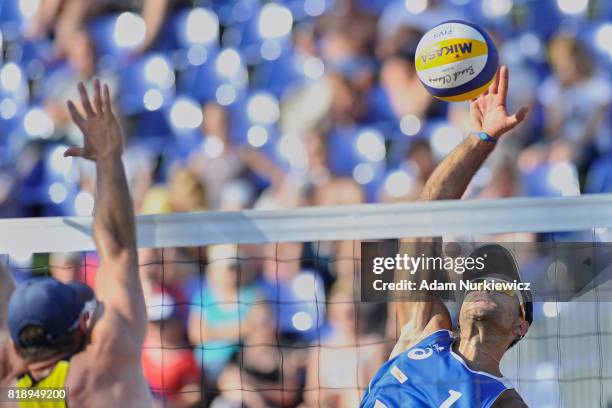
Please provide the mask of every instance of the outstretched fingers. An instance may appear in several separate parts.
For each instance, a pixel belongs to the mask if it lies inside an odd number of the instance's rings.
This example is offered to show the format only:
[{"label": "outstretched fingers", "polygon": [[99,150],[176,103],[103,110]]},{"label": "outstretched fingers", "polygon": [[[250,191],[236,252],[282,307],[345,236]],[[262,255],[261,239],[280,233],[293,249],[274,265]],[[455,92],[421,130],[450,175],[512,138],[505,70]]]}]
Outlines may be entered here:
[{"label": "outstretched fingers", "polygon": [[70,114],[72,119],[81,130],[82,130],[85,120],[81,114],[80,114],[76,108],[76,107],[72,101],[68,101],[67,104]]},{"label": "outstretched fingers", "polygon": [[96,78],[94,81],[94,102],[96,110],[98,113],[102,113],[104,111],[103,106],[102,100],[100,83],[99,79]]},{"label": "outstretched fingers", "polygon": [[507,66],[503,65],[500,69],[499,80],[499,84],[497,93],[498,93],[501,102],[504,106],[506,104],[507,94],[508,94],[509,72]]},{"label": "outstretched fingers", "polygon": [[482,111],[479,102],[478,98],[474,98],[476,99],[472,99],[470,103],[470,113],[474,115],[482,116]]},{"label": "outstretched fingers", "polygon": [[88,94],[84,85],[82,82],[79,82],[78,87],[79,93],[81,98],[81,102],[84,110],[87,116],[93,116],[96,114],[95,113],[91,105]]},{"label": "outstretched fingers", "polygon": [[482,113],[479,105],[477,99],[475,99],[471,101],[469,111],[472,122],[479,124],[481,124],[482,120]]},{"label": "outstretched fingers", "polygon": [[507,125],[509,129],[513,128],[523,121],[527,115],[528,111],[529,113],[529,108],[525,107],[522,107],[518,112],[511,116],[507,118]]},{"label": "outstretched fingers", "polygon": [[104,84],[104,92],[103,103],[104,111],[107,113],[111,113],[111,101],[109,88],[107,84]]},{"label": "outstretched fingers", "polygon": [[487,112],[488,100],[487,96],[489,95],[488,91],[481,95],[477,98],[476,103],[481,113]]},{"label": "outstretched fingers", "polygon": [[84,155],[84,148],[80,147],[72,146],[73,147],[69,147],[64,153],[63,156],[66,157],[83,157]]},{"label": "outstretched fingers", "polygon": [[496,71],[495,75],[488,89],[489,93],[493,94],[497,94],[498,92],[499,83],[500,75],[500,70],[499,67]]}]

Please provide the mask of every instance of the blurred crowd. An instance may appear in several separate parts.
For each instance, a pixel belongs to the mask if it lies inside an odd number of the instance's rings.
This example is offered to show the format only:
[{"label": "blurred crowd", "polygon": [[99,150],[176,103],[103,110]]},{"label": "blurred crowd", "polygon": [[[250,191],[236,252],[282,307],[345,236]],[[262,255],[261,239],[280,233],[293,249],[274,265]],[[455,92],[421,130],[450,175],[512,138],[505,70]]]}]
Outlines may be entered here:
[{"label": "blurred crowd", "polygon": [[[415,45],[426,30],[447,19],[464,19],[482,25],[496,41],[502,63],[510,67],[509,110],[530,106],[530,117],[503,140],[469,187],[468,197],[559,196],[612,192],[611,70],[612,60],[612,3],[604,0],[287,0],[272,2],[253,0],[100,0],[0,0],[0,217],[26,217],[92,214],[95,191],[94,164],[61,156],[67,146],[82,143],[82,136],[71,122],[65,101],[77,99],[76,83],[97,77],[110,86],[115,106],[126,133],[125,163],[137,214],[195,211],[291,208],[301,206],[413,201],[438,162],[470,132],[468,104],[438,102],[421,86],[414,68]],[[140,251],[140,262],[149,308],[149,327],[143,359],[146,376],[161,405],[184,408],[203,401],[211,407],[280,407],[355,407],[370,378],[386,357],[390,344],[382,339],[386,324],[377,305],[354,304],[356,242],[227,246]],[[82,279],[94,285],[96,255],[51,254],[51,274],[62,280]],[[13,259],[13,265],[31,268],[37,261],[24,256]]]}]

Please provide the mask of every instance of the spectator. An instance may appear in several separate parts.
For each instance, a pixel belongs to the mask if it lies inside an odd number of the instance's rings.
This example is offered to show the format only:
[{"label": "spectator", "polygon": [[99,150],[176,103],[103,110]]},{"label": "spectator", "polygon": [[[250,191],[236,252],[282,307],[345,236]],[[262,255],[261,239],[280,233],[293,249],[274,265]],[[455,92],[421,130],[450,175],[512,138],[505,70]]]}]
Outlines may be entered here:
[{"label": "spectator", "polygon": [[147,299],[147,309],[149,321],[143,351],[142,360],[145,377],[156,399],[156,407],[185,408],[193,406],[201,400],[200,379],[200,369],[196,363],[192,350],[186,341],[186,335],[183,322],[177,312],[176,301],[169,293],[158,291]]},{"label": "spectator", "polygon": [[[116,76],[112,73],[99,70],[97,66],[95,47],[87,31],[80,30],[71,33],[71,40],[70,47],[66,49],[66,64],[51,73],[45,81],[43,92],[43,101],[45,110],[55,125],[55,131],[58,136],[67,136],[71,144],[81,145],[81,133],[71,120],[67,105],[67,100],[79,101],[77,83],[82,82],[86,85],[88,93],[93,94],[92,80],[94,76],[109,86],[112,95],[116,95],[118,82]],[[79,110],[83,112],[82,107],[78,106]]]},{"label": "spectator", "polygon": [[362,395],[372,377],[385,358],[385,348],[381,337],[377,335],[371,335],[363,333],[364,325],[363,314],[359,314],[356,308],[352,286],[345,286],[335,285],[330,295],[329,306],[329,314],[331,330],[328,336],[321,339],[320,346],[311,349],[308,363],[305,396],[305,407],[329,407],[346,408],[358,406]]},{"label": "spectator", "polygon": [[248,382],[243,380],[240,369],[236,364],[231,363],[224,369],[219,378],[218,385],[220,393],[211,403],[210,408],[265,408],[266,404],[260,394],[251,387]]},{"label": "spectator", "polygon": [[176,301],[177,305],[173,313],[182,318],[186,323],[188,315],[188,311],[186,305],[189,299],[184,290],[184,284],[192,277],[197,275],[198,269],[197,263],[192,260],[186,252],[184,248],[142,248],[138,250],[139,260],[139,271],[145,295],[153,296],[158,290],[157,288],[163,287],[164,293]]},{"label": "spectator", "polygon": [[95,275],[97,271],[98,263],[97,255],[88,253],[84,254],[73,252],[67,253],[52,253],[49,257],[50,275],[61,282],[66,283],[77,281],[85,283],[94,289],[95,285]]},{"label": "spectator", "polygon": [[68,283],[73,281],[80,280],[80,274],[82,263],[82,259],[81,254],[72,252],[73,253],[56,253],[50,254],[49,264],[51,276],[63,283]]},{"label": "spectator", "polygon": [[230,245],[209,246],[207,252],[208,265],[206,271],[206,280],[192,297],[188,333],[191,344],[196,345],[196,357],[203,369],[209,383],[214,384],[223,368],[237,351],[242,336],[241,327],[251,310],[253,303],[258,300],[258,293],[250,286],[240,285],[238,273],[237,247]]},{"label": "spectator", "polygon": [[336,177],[331,173],[328,162],[327,141],[325,137],[319,132],[312,131],[306,134],[304,139],[306,152],[308,161],[308,181],[312,188],[312,204],[317,205],[346,205],[363,203],[365,200],[364,194],[361,188],[353,179],[344,177]]},{"label": "spectator", "polygon": [[183,168],[178,168],[173,172],[168,186],[158,185],[151,188],[145,195],[141,212],[147,214],[151,214],[171,212],[178,212],[201,211],[207,208],[206,194],[205,189],[196,175],[190,170]]},{"label": "spectator", "polygon": [[435,168],[436,164],[430,143],[426,140],[421,139],[417,139],[412,141],[406,155],[406,159],[400,164],[400,169],[410,176],[412,181],[405,193],[400,195],[396,194],[392,194],[385,188],[381,189],[380,194],[380,201],[385,202],[397,202],[412,201],[416,200],[426,181]]},{"label": "spectator", "polygon": [[[419,13],[415,13],[408,7],[404,1],[398,0],[391,0],[382,12],[378,20],[378,27],[377,50],[378,55],[381,59],[393,55],[402,49],[408,44],[416,45],[423,33],[443,21],[448,20],[468,20],[471,18],[466,16],[461,7],[446,4],[441,0],[429,0],[427,9]],[[419,8],[418,3],[415,2],[413,7]]]},{"label": "spectator", "polygon": [[222,187],[229,181],[237,178],[246,170],[237,149],[231,141],[229,115],[225,108],[214,102],[209,102],[202,107],[203,120],[201,130],[203,138],[200,147],[191,153],[188,160],[190,170],[199,177],[206,190],[207,201],[212,209],[218,209],[220,205]]},{"label": "spectator", "polygon": [[[609,81],[597,74],[593,59],[586,49],[576,38],[560,33],[550,43],[549,50],[552,73],[544,82],[539,91],[539,99],[545,110],[547,140],[554,143],[556,149],[565,151],[564,155],[569,155],[571,159],[579,165],[584,166],[594,152],[601,154],[612,150],[612,143],[608,111],[612,97],[612,88]],[[567,144],[568,148],[562,146]]]},{"label": "spectator", "polygon": [[393,112],[396,118],[400,119],[407,115],[414,115],[422,120],[429,117],[441,115],[442,109],[441,103],[434,100],[434,99],[422,85],[416,73],[416,69],[414,63],[414,56],[417,48],[409,48],[389,58],[383,62],[381,73],[381,84],[387,95]]},{"label": "spectator", "polygon": [[68,53],[73,45],[73,33],[86,29],[87,24],[91,18],[103,13],[111,11],[125,11],[140,12],[146,27],[145,36],[141,44],[140,43],[133,53],[138,54],[150,49],[161,30],[167,13],[173,5],[177,5],[182,2],[175,0],[132,0],[128,1],[112,0],[103,0],[92,2],[77,0],[48,0],[42,1],[37,13],[28,28],[29,37],[38,38],[45,35],[53,30],[55,35],[54,47],[56,55],[60,57]]},{"label": "spectator", "polygon": [[252,386],[254,390],[258,391],[267,405],[281,408],[286,407],[293,407],[301,398],[301,375],[305,365],[305,355],[304,350],[286,347],[278,343],[277,324],[274,310],[278,305],[257,304],[253,309],[244,325],[245,339],[238,359],[241,363],[242,378]]},{"label": "spectator", "polygon": [[325,312],[323,304],[325,297],[322,279],[317,271],[302,269],[302,263],[303,243],[279,243],[277,244],[266,244],[264,251],[264,257],[262,282],[263,290],[269,303],[275,306],[275,310],[278,316],[278,334],[292,342],[301,342],[309,340],[315,337],[324,321]]},{"label": "spectator", "polygon": [[219,210],[224,211],[237,211],[246,209],[252,207],[255,197],[255,192],[253,186],[245,180],[240,179],[236,180],[230,181],[222,187],[220,194]]}]

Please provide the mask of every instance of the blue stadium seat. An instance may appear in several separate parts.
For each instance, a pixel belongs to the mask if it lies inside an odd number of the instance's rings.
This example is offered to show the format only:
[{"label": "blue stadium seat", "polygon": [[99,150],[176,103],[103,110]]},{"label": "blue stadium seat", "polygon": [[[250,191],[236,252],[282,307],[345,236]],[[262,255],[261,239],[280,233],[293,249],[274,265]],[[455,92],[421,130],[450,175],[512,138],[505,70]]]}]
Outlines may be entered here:
[{"label": "blue stadium seat", "polygon": [[96,51],[99,56],[108,54],[113,55],[119,55],[124,51],[115,43],[113,36],[113,32],[117,15],[106,15],[97,18],[90,23],[89,30],[90,35],[95,45]]},{"label": "blue stadium seat", "polygon": [[[132,46],[122,46],[118,44],[115,38],[115,26],[121,14],[108,14],[96,18],[89,23],[89,33],[95,45],[97,54],[100,56],[109,55],[119,59],[119,62],[129,65],[131,61],[123,59],[129,58],[132,50]],[[179,46],[174,27],[173,19],[169,18],[164,23],[155,41],[148,52],[153,52],[169,54],[173,51],[179,48]],[[126,26],[124,34],[132,34]]]},{"label": "blue stadium seat", "polygon": [[609,154],[598,159],[592,164],[588,172],[586,181],[585,190],[586,193],[608,193],[612,192],[612,155]]},{"label": "blue stadium seat", "polygon": [[218,53],[213,51],[208,54],[206,61],[203,64],[195,66],[191,65],[179,72],[177,83],[177,92],[190,97],[202,103],[203,102],[215,99],[217,89],[223,82],[216,71],[215,64]]},{"label": "blue stadium seat", "polygon": [[258,63],[261,59],[260,54],[260,49],[263,42],[258,30],[258,22],[259,8],[252,11],[254,17],[244,21],[235,22],[232,26],[232,28],[238,35],[234,38],[238,41],[230,44],[238,49],[240,53],[248,64]]},{"label": "blue stadium seat", "polygon": [[360,133],[369,129],[361,127],[345,127],[343,128],[337,128],[329,134],[327,138],[328,142],[328,158],[329,166],[333,173],[339,176],[352,177],[353,171],[356,165],[366,160],[359,152],[357,148],[357,144]]},{"label": "blue stadium seat", "polygon": [[[145,112],[151,110],[156,110],[168,105],[171,102],[174,95],[174,69],[171,61],[167,58],[160,54],[147,54],[118,71],[120,83],[119,103],[124,114],[128,115]],[[155,93],[155,98],[148,98],[153,92]]]},{"label": "blue stadium seat", "polygon": [[[194,41],[200,40],[205,40],[213,32],[214,28],[210,28],[210,31],[203,31],[192,28],[191,35],[200,38],[190,38],[190,28],[188,25],[190,22],[190,17],[197,13],[198,13],[204,16],[199,18],[204,20],[202,23],[208,23],[205,20],[207,17],[214,18],[211,14],[215,11],[205,8],[194,8],[192,9],[185,9],[178,12],[170,18],[171,22],[171,26],[178,45],[181,49],[187,50],[195,44]],[[219,47],[219,30],[217,27],[217,36],[208,43],[196,43],[202,46],[209,52],[217,50]],[[192,20],[192,24],[196,24],[200,20]]]},{"label": "blue stadium seat", "polygon": [[[303,270],[290,282],[271,281],[263,279],[260,284],[265,297],[271,304],[276,305],[275,309],[278,314],[278,329],[281,334],[297,340],[310,341],[318,338],[318,334],[326,322],[325,315],[325,296],[322,279],[317,277],[317,272],[309,270]],[[300,321],[295,317],[300,316],[306,319],[304,326],[300,328]],[[307,281],[307,285],[297,285],[301,280]]]},{"label": "blue stadium seat", "polygon": [[577,168],[573,163],[567,162],[558,162],[556,163],[544,163],[527,172],[522,174],[522,184],[527,195],[532,196],[557,197],[567,195],[577,195],[577,186],[579,185]]},{"label": "blue stadium seat", "polygon": [[236,21],[236,14],[242,15],[242,18],[247,18],[247,19],[253,15],[253,9],[258,6],[257,1],[251,0],[212,0],[207,2],[215,13],[218,15],[220,22],[224,25],[233,25]]},{"label": "blue stadium seat", "polygon": [[273,93],[277,98],[281,98],[288,86],[295,87],[308,80],[301,69],[297,55],[292,51],[290,42],[279,42],[281,49],[280,57],[271,61],[263,60],[258,64],[254,68],[251,80],[252,87],[264,89],[268,92]]},{"label": "blue stadium seat", "polygon": [[[240,73],[234,77],[222,76],[217,67],[217,61],[219,57],[225,50],[218,53],[213,51],[207,58],[203,64],[195,66],[191,65],[177,73],[178,78],[177,89],[178,93],[194,99],[201,103],[218,100],[223,106],[232,105],[244,98],[247,91],[247,84],[242,81]],[[242,64],[240,70],[246,69]],[[232,94],[229,97],[228,92]]]},{"label": "blue stadium seat", "polygon": [[7,54],[7,60],[16,62],[23,67],[26,74],[29,70],[28,67],[32,63],[36,63],[44,66],[52,61],[53,55],[52,42],[46,38],[39,40],[25,40],[13,43]]},{"label": "blue stadium seat", "polygon": [[5,40],[8,38],[13,39],[18,37],[22,29],[24,17],[19,8],[19,2],[16,0],[0,0],[0,28]]},{"label": "blue stadium seat", "polygon": [[12,118],[0,120],[0,164],[7,165],[14,162],[18,151],[24,141],[22,130],[23,112],[17,112]]}]

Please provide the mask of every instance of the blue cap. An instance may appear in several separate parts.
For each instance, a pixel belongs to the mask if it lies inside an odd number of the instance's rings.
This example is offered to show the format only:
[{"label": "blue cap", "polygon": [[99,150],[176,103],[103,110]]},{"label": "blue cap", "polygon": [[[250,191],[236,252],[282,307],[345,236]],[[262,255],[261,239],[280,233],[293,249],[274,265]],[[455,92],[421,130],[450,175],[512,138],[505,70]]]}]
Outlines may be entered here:
[{"label": "blue cap", "polygon": [[44,329],[46,333],[46,344],[52,343],[56,339],[72,330],[80,315],[86,301],[94,297],[93,290],[86,285],[78,282],[67,284],[62,283],[55,279],[48,277],[30,279],[18,286],[10,298],[8,306],[8,323],[12,340],[18,347],[26,347],[32,345],[22,344],[19,340],[19,334],[27,325],[35,325]]}]

